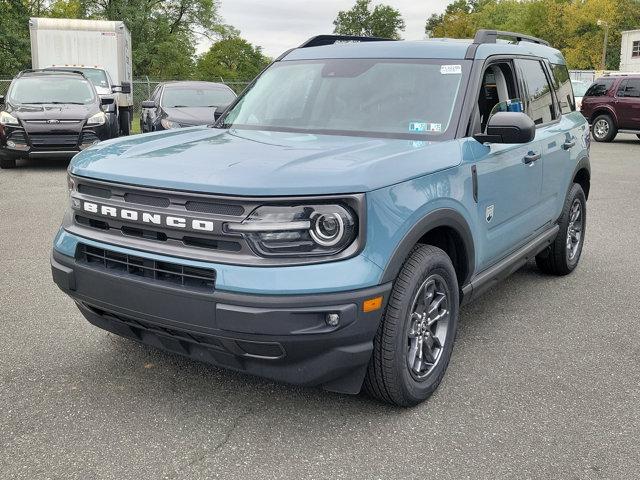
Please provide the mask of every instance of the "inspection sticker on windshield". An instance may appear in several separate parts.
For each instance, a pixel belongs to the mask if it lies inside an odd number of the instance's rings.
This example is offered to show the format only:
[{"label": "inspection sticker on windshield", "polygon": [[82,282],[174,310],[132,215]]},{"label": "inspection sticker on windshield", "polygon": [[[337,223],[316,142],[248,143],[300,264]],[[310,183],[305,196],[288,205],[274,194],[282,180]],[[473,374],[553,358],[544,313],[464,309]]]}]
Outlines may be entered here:
[{"label": "inspection sticker on windshield", "polygon": [[442,126],[438,123],[434,123],[420,122],[414,121],[409,123],[409,132],[415,133],[434,132],[441,132]]},{"label": "inspection sticker on windshield", "polygon": [[453,65],[442,65],[441,64],[440,73],[444,75],[447,74],[461,74],[462,70],[461,65],[457,64],[459,65],[451,64]]}]

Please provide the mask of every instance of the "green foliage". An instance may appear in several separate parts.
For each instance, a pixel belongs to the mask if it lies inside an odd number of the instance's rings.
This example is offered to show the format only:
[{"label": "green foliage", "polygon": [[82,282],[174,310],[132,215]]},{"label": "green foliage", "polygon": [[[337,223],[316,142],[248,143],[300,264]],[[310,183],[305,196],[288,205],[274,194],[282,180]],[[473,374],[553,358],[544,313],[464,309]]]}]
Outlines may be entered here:
[{"label": "green foliage", "polygon": [[256,76],[270,63],[270,59],[262,54],[260,47],[255,47],[245,40],[237,36],[230,36],[213,44],[210,49],[199,58],[197,64],[197,77],[203,80],[220,81],[247,81],[252,79]]},{"label": "green foliage", "polygon": [[30,2],[19,0],[0,0],[0,72],[7,72],[11,74],[23,69],[31,67],[30,48],[28,21],[30,16],[33,12]]},{"label": "green foliage", "polygon": [[457,0],[448,6],[444,13],[432,15],[427,21],[425,31],[431,37],[472,38],[476,30],[484,28],[521,32],[543,38],[563,52],[570,67],[578,69],[588,69],[599,68],[605,29],[597,24],[598,20],[604,20],[609,26],[609,35],[606,69],[616,70],[620,63],[620,31],[640,28],[640,0],[479,0],[475,1]]},{"label": "green foliage", "polygon": [[405,23],[399,11],[387,5],[377,5],[371,10],[371,0],[356,0],[355,4],[350,10],[344,11],[340,11],[334,21],[334,33],[344,35],[369,36],[396,39],[400,39],[400,32],[405,30]]}]

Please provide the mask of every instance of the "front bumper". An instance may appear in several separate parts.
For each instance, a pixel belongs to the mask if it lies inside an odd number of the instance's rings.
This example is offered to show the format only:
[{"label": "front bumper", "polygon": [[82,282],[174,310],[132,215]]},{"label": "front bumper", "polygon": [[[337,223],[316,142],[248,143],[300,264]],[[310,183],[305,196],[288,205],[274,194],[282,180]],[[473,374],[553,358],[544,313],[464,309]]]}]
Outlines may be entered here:
[{"label": "front bumper", "polygon": [[[83,128],[79,130],[64,129],[44,126],[33,127],[28,131],[21,126],[17,127],[5,127],[0,133],[0,156],[7,158],[40,158],[47,157],[70,158],[85,149],[100,141],[110,138],[109,121],[103,125]],[[39,139],[36,144],[35,138]]]},{"label": "front bumper", "polygon": [[[309,386],[321,386],[328,390],[346,393],[359,393],[372,351],[372,345],[392,284],[346,292],[299,295],[258,295],[217,291],[210,293],[196,292],[177,286],[162,285],[86,265],[53,249],[51,261],[53,277],[58,286],[75,300],[82,314],[94,325],[122,336],[197,360],[287,383]],[[382,308],[365,314],[362,307],[364,301],[382,295],[384,300]],[[325,320],[328,313],[340,313],[340,324],[334,327],[328,326]]]}]

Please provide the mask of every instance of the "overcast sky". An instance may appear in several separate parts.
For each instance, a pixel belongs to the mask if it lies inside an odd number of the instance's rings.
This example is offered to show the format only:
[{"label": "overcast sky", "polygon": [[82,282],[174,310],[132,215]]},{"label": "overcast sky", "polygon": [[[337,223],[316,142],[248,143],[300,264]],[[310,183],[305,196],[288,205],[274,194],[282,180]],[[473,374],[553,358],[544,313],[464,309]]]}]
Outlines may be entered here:
[{"label": "overcast sky", "polygon": [[[232,25],[241,31],[241,36],[256,45],[262,46],[265,54],[274,58],[289,48],[297,46],[310,37],[319,34],[332,33],[334,20],[338,11],[349,9],[355,4],[355,0],[220,0],[220,14],[225,23]],[[374,0],[373,4],[384,3],[394,7],[400,11],[406,23],[406,29],[402,35],[403,39],[412,40],[424,38],[424,26],[427,18],[434,12],[441,12],[451,0],[387,0],[382,2]]]}]

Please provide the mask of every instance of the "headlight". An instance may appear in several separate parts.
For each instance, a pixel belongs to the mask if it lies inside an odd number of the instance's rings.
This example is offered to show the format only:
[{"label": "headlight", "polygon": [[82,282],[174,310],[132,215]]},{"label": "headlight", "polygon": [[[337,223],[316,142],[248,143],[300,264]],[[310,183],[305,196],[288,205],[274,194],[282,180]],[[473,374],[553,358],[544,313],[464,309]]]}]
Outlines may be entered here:
[{"label": "headlight", "polygon": [[19,125],[19,123],[17,119],[6,111],[2,111],[1,113],[0,111],[0,124],[5,125]]},{"label": "headlight", "polygon": [[226,231],[243,235],[257,254],[267,257],[284,256],[292,257],[330,255],[337,254],[353,243],[357,236],[357,220],[351,209],[345,206],[317,204],[317,205],[283,206],[263,206],[256,209],[241,223],[227,223],[225,227]]},{"label": "headlight", "polygon": [[98,112],[98,113],[92,116],[88,119],[86,124],[89,125],[96,126],[103,125],[105,124],[107,120],[106,115],[102,112]]},{"label": "headlight", "polygon": [[161,119],[161,123],[162,127],[166,129],[170,129],[181,128],[181,124],[178,123],[174,121],[171,121],[167,119]]}]

